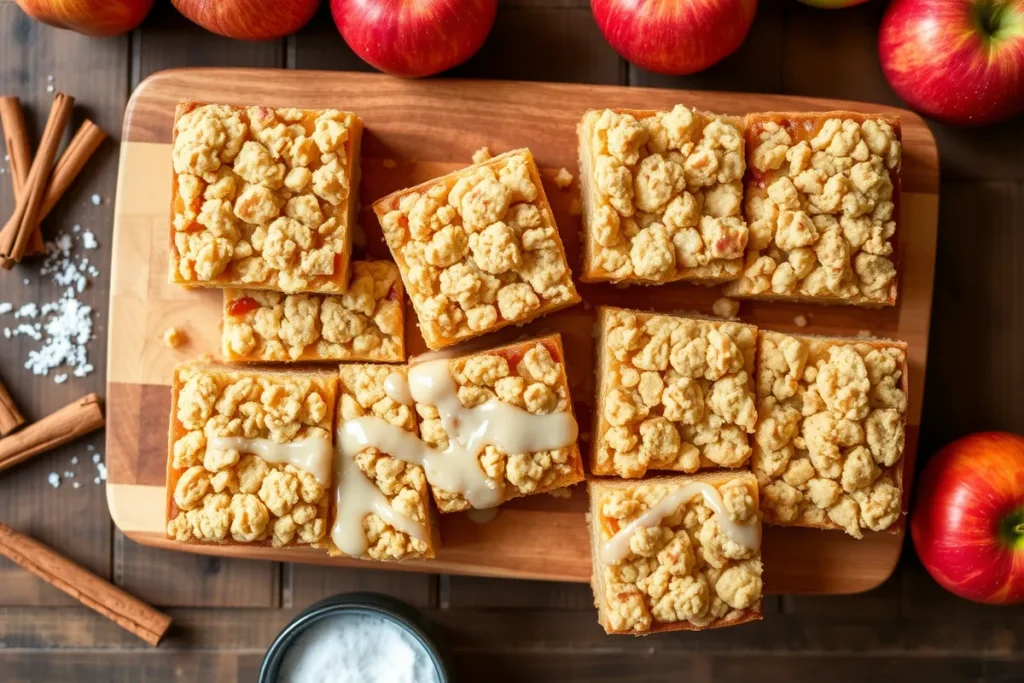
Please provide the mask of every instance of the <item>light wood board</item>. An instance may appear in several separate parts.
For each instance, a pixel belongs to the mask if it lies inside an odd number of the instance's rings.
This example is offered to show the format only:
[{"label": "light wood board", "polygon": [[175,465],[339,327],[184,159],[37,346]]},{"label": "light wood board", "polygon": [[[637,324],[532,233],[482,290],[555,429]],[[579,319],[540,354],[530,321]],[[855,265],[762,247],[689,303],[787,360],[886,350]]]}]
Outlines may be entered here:
[{"label": "light wood board", "polygon": [[[188,290],[167,283],[168,209],[170,202],[170,139],[175,104],[182,99],[241,104],[348,109],[365,120],[360,194],[366,255],[388,258],[370,203],[381,196],[466,165],[475,149],[487,145],[493,153],[526,146],[535,153],[573,270],[578,273],[580,219],[568,210],[579,186],[559,191],[552,180],[560,166],[576,173],[576,123],[586,109],[603,107],[668,108],[678,102],[715,112],[847,110],[897,113],[903,118],[904,166],[898,252],[901,256],[899,302],[894,309],[872,310],[799,304],[742,302],[742,321],[781,331],[798,331],[793,318],[804,314],[811,323],[803,332],[852,336],[863,330],[909,343],[910,389],[904,504],[908,501],[920,420],[933,283],[938,202],[938,155],[932,135],[921,118],[909,111],[862,103],[784,96],[517,82],[450,80],[402,80],[375,74],[229,69],[185,69],[155,73],[135,90],[125,116],[114,229],[110,306],[107,412],[108,503],[113,520],[127,536],[143,544],[206,554],[346,566],[371,564],[333,557],[314,550],[182,545],[164,538],[164,484],[171,369],[176,362],[219,352],[221,292]],[[579,485],[569,499],[540,495],[511,502],[489,523],[477,524],[462,514],[442,516],[443,549],[428,563],[373,563],[377,568],[586,582],[592,573],[585,520],[586,493]],[[896,533],[870,533],[859,542],[840,532],[766,527],[763,549],[767,593],[852,593],[867,590],[884,581],[895,567],[904,539],[902,519]],[[651,288],[580,285],[584,303],[521,328],[493,334],[494,344],[532,333],[560,331],[567,351],[571,387],[583,439],[588,436],[593,399],[592,330],[596,305],[708,313],[720,291],[680,283]],[[162,345],[162,332],[172,324],[187,333],[190,342],[175,350]],[[425,350],[408,303],[407,347],[412,354]]]}]

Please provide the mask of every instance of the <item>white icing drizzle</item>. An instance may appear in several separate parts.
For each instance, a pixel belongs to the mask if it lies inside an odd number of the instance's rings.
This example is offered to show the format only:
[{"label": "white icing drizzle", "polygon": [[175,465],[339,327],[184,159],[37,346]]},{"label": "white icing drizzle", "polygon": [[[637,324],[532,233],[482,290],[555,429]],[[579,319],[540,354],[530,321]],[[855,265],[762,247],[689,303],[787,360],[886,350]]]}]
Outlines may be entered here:
[{"label": "white icing drizzle", "polygon": [[607,565],[617,565],[624,561],[630,551],[629,540],[638,529],[658,526],[663,519],[676,513],[680,507],[698,495],[702,495],[705,504],[713,510],[720,529],[736,543],[746,548],[755,550],[760,546],[761,529],[755,517],[753,521],[741,524],[732,520],[725,509],[723,500],[717,488],[705,482],[690,483],[670,493],[645,512],[621,529],[603,545],[600,551],[601,560]]},{"label": "white icing drizzle", "polygon": [[424,525],[409,519],[392,508],[386,497],[368,480],[355,463],[355,455],[372,447],[405,462],[421,466],[429,483],[439,489],[463,495],[475,509],[492,508],[502,503],[504,482],[487,476],[479,464],[478,456],[488,444],[510,454],[567,448],[577,440],[578,426],[570,412],[534,415],[516,406],[494,399],[473,408],[463,406],[457,395],[457,386],[450,372],[448,357],[432,356],[430,360],[410,363],[407,380],[399,373],[391,373],[385,382],[385,392],[398,403],[407,395],[416,402],[436,407],[450,444],[443,450],[433,449],[413,434],[376,416],[364,416],[342,424],[337,433],[336,453],[338,482],[336,490],[337,516],[331,534],[335,545],[344,553],[357,557],[365,553],[367,542],[362,524],[366,514],[374,513],[396,528],[416,538],[426,539]]},{"label": "white icing drizzle", "polygon": [[222,450],[235,450],[246,453],[250,453],[269,463],[290,465],[312,474],[321,485],[326,487],[330,485],[332,450],[330,441],[323,437],[315,436],[287,443],[279,443],[269,439],[259,438],[227,437],[219,436],[208,439],[207,449]]},{"label": "white icing drizzle", "polygon": [[473,508],[466,512],[466,517],[476,524],[485,524],[494,520],[498,515],[501,508],[499,507],[480,509]]},{"label": "white icing drizzle", "polygon": [[404,375],[398,372],[391,372],[386,378],[383,386],[386,396],[397,403],[409,406],[413,405],[413,399],[409,390],[408,383]]}]

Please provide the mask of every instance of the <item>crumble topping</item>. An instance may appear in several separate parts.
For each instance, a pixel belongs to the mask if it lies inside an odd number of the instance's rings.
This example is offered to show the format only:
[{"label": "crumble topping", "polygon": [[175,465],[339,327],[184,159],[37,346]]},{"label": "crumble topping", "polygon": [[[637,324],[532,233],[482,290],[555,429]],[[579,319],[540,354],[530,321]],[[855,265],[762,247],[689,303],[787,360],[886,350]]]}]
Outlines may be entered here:
[{"label": "crumble topping", "polygon": [[745,170],[744,142],[738,123],[731,118],[708,116],[677,104],[671,111],[647,113],[588,112],[581,130],[592,159],[591,182],[585,228],[590,232],[585,269],[586,279],[658,283],[682,279],[707,280],[733,279],[739,273],[748,230],[741,213],[742,179]]},{"label": "crumble topping", "polygon": [[[596,571],[602,572],[604,593],[610,629],[618,631],[648,632],[654,624],[687,621],[697,627],[705,627],[743,610],[757,607],[762,595],[760,552],[741,546],[725,535],[702,496],[696,496],[655,527],[638,529],[630,539],[628,557],[619,565],[605,565],[598,560]],[[599,543],[606,543],[620,529],[641,515],[685,482],[675,483],[641,483],[627,489],[592,487],[592,494],[597,496],[593,506],[600,525]],[[756,494],[752,489],[755,484],[736,479],[718,487],[731,519],[743,524],[757,515]]]},{"label": "crumble topping", "polygon": [[754,178],[748,185],[745,206],[751,229],[742,279],[726,287],[727,294],[841,299],[853,303],[893,303],[896,274],[892,241],[896,228],[893,198],[901,160],[901,144],[893,127],[883,119],[866,118],[861,123],[852,119],[828,118],[817,127],[818,116],[805,121],[765,120],[748,125],[749,164]]},{"label": "crumble topping", "polygon": [[904,349],[883,343],[843,342],[762,332],[757,389],[759,421],[757,427],[753,468],[760,484],[765,521],[784,525],[840,527],[855,538],[862,538],[862,529],[881,531],[891,526],[901,514],[900,469],[904,447],[907,398],[901,386],[907,362]]},{"label": "crumble topping", "polygon": [[358,261],[352,263],[352,280],[346,293],[341,295],[296,294],[288,295],[267,291],[226,289],[224,303],[223,354],[233,360],[289,361],[308,360],[363,360],[389,362],[404,361],[403,289],[397,266],[389,261]]},{"label": "crumble topping", "polygon": [[424,338],[429,348],[438,348],[512,324],[521,324],[543,314],[579,301],[551,212],[543,193],[536,166],[528,150],[519,150],[445,176],[413,190],[404,191],[379,201],[374,207],[417,314]]},{"label": "crumble topping", "polygon": [[[464,407],[472,408],[494,399],[512,404],[535,415],[572,411],[564,365],[553,357],[548,347],[542,342],[529,342],[494,351],[452,359],[449,367],[458,388],[457,395]],[[582,480],[582,471],[577,448],[574,444],[563,448],[526,453],[508,454],[491,445],[486,446],[478,457],[482,470],[504,489],[504,500],[565,487]],[[448,446],[448,434],[445,430],[436,407],[417,403],[416,409],[420,417],[420,434],[423,441],[433,448],[444,449]],[[470,508],[469,502],[462,495],[434,487],[434,497],[441,512],[452,512]]]},{"label": "crumble topping", "polygon": [[[375,416],[411,433],[416,434],[415,415],[411,407],[396,402],[385,395],[384,382],[388,375],[402,370],[386,365],[341,365],[340,370],[340,387],[339,410],[342,423],[365,416]],[[429,528],[428,486],[423,467],[407,463],[371,446],[354,456],[361,471],[387,498],[394,509],[403,516]],[[427,557],[430,553],[427,541],[417,539],[392,527],[375,514],[368,514],[362,523],[368,543],[367,556],[376,560],[399,560]]]},{"label": "crumble topping", "polygon": [[493,156],[487,146],[484,146],[477,149],[473,154],[471,158],[473,164],[478,164],[486,161],[492,158]]},{"label": "crumble topping", "polygon": [[290,292],[308,291],[341,292],[346,287],[347,263],[351,248],[348,225],[353,166],[352,149],[358,145],[359,123],[354,114],[335,110],[316,111],[216,105],[200,105],[181,108],[174,127],[171,280],[186,284],[229,284]]},{"label": "crumble topping", "polygon": [[735,318],[738,314],[740,306],[739,302],[733,299],[726,297],[720,297],[713,302],[712,307],[714,315],[724,318]]},{"label": "crumble topping", "polygon": [[604,359],[599,382],[603,403],[599,412],[591,469],[594,474],[641,478],[649,469],[694,472],[703,467],[741,467],[752,454],[747,435],[753,432],[757,418],[752,379],[757,330],[750,325],[642,313],[618,309],[604,309],[601,323]]},{"label": "crumble topping", "polygon": [[177,368],[174,383],[180,386],[174,408],[168,485],[172,495],[166,535],[181,542],[216,542],[261,543],[268,540],[275,547],[318,542],[326,533],[328,493],[312,474],[290,465],[271,464],[254,455],[232,450],[207,449],[207,439],[219,436],[271,439],[280,444],[317,436],[331,440],[333,381],[301,375],[283,377],[188,365]]},{"label": "crumble topping", "polygon": [[564,190],[571,186],[574,179],[573,174],[563,167],[557,173],[554,180],[557,187]]},{"label": "crumble topping", "polygon": [[172,326],[165,330],[162,336],[162,340],[165,346],[169,348],[177,348],[187,342],[187,335],[179,329]]}]

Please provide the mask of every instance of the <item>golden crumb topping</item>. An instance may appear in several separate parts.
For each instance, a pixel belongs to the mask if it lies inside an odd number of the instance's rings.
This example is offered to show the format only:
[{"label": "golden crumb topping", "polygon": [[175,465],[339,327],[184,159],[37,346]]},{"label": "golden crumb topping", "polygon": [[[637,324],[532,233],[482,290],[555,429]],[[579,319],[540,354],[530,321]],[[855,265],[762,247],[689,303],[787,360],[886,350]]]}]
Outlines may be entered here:
[{"label": "golden crumb topping", "polygon": [[436,348],[508,325],[519,324],[578,300],[551,211],[544,197],[535,163],[527,150],[509,153],[436,180],[430,185],[387,198],[375,205],[387,242],[400,268],[428,347]]},{"label": "golden crumb topping", "polygon": [[741,467],[751,454],[747,433],[753,433],[757,417],[752,378],[756,340],[755,328],[737,323],[648,314],[618,309],[605,309],[602,318],[602,354],[599,395],[603,397],[594,442],[592,473],[641,478],[649,469],[694,472],[703,467]]},{"label": "golden crumb topping", "polygon": [[201,366],[179,366],[174,380],[178,390],[174,408],[168,485],[172,493],[167,535],[182,542],[226,542],[252,543],[269,541],[275,547],[297,543],[310,544],[322,538],[326,531],[328,499],[325,487],[310,473],[290,465],[270,464],[252,453],[208,448],[208,440],[217,437],[240,437],[286,443],[317,437],[331,441],[333,383],[324,378],[269,376]]},{"label": "golden crumb topping", "polygon": [[397,266],[387,261],[356,261],[352,267],[352,280],[346,293],[341,295],[295,294],[287,295],[270,291],[226,289],[224,303],[223,354],[233,360],[268,361],[330,360],[361,360],[385,362],[404,361],[403,289]]},{"label": "golden crumb topping", "polygon": [[[658,526],[638,529],[629,540],[629,552],[624,560],[615,566],[598,562],[604,593],[597,598],[605,600],[610,630],[643,633],[652,630],[652,626],[687,621],[698,628],[713,625],[759,605],[762,594],[760,552],[740,545],[726,535],[702,496],[696,496],[660,522]],[[599,527],[598,544],[606,543],[621,529],[655,505],[680,485],[650,482],[624,488],[597,489],[593,508]],[[731,519],[743,523],[757,516],[756,495],[753,485],[734,479],[718,487]]]},{"label": "golden crumb topping", "polygon": [[[340,372],[339,414],[341,423],[372,415],[413,434],[417,432],[415,415],[411,407],[396,402],[385,394],[384,384],[388,374],[405,370],[385,365],[341,365]],[[404,517],[422,525],[429,526],[428,497],[428,486],[423,467],[408,463],[372,447],[355,454],[355,460],[362,473],[386,496],[393,508]],[[386,523],[377,514],[368,514],[362,522],[368,545],[366,556],[376,560],[396,560],[422,558],[428,555],[428,542],[414,538]]]},{"label": "golden crumb topping", "polygon": [[658,283],[682,279],[695,280],[733,279],[739,272],[748,231],[741,213],[742,180],[745,169],[744,140],[737,123],[730,118],[709,116],[677,104],[671,111],[636,115],[608,110],[587,112],[581,131],[591,159],[591,183],[585,220],[589,234],[585,262],[586,279]]},{"label": "golden crumb topping", "polygon": [[901,468],[905,439],[906,394],[903,389],[906,355],[899,346],[875,342],[842,342],[762,332],[758,364],[758,419],[753,467],[759,481],[766,521],[780,524],[842,528],[859,539],[864,528],[880,532],[895,523],[901,512]]},{"label": "golden crumb topping", "polygon": [[893,127],[885,120],[868,118],[860,122],[851,119],[829,118],[819,126],[797,125],[787,120],[758,122],[748,127],[748,162],[754,178],[748,186],[745,209],[751,227],[742,279],[726,288],[728,294],[839,299],[853,303],[893,303],[896,273],[892,240],[897,226],[894,214],[894,179],[898,180],[902,146]]},{"label": "golden crumb topping", "polygon": [[353,114],[335,110],[316,111],[216,105],[198,105],[181,113],[174,124],[171,273],[172,281],[189,284],[227,284],[288,292],[315,291],[332,293],[344,291],[350,249],[349,212],[353,169],[358,160],[351,158],[358,144],[359,122]]},{"label": "golden crumb topping", "polygon": [[[457,386],[457,395],[464,407],[472,408],[494,399],[511,404],[535,415],[572,411],[571,402],[563,363],[553,355],[548,346],[538,341],[504,349],[452,359],[450,369]],[[487,445],[478,457],[481,468],[487,476],[502,483],[505,499],[549,491],[575,483],[583,478],[577,448],[575,444],[563,448],[526,453],[507,454],[493,445]],[[420,431],[422,440],[433,448],[446,449],[450,440],[436,407],[417,403],[416,409],[420,416]],[[463,495],[434,487],[434,496],[441,512],[452,512],[470,508],[469,502]]]}]

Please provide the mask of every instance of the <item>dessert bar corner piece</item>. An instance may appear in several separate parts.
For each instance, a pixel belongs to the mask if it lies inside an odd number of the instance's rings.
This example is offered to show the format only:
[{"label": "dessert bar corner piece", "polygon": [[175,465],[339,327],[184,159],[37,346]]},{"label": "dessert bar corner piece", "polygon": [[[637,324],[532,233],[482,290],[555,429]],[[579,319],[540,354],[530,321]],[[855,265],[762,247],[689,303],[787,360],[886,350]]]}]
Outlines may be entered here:
[{"label": "dessert bar corner piece", "polygon": [[[575,484],[584,479],[582,462],[577,442],[577,430],[566,372],[560,335],[551,335],[446,360],[462,411],[471,411],[494,399],[519,409],[513,413],[500,413],[492,419],[487,439],[489,443],[477,456],[479,466],[496,488],[497,503],[524,496],[547,492]],[[443,406],[416,402],[422,440],[431,448],[444,452],[453,437],[446,430],[445,423],[473,423],[476,419],[469,414],[453,415]],[[434,483],[432,492],[441,513],[457,512],[472,507],[469,492],[445,490]],[[524,438],[550,441],[550,448],[527,451],[501,449],[502,438],[520,439]],[[462,434],[461,445],[467,445],[469,434]]]},{"label": "dessert bar corner piece", "polygon": [[902,482],[908,388],[906,344],[894,341],[813,337],[762,331],[759,339],[757,395],[759,417],[751,466],[760,484],[765,523],[769,524],[843,530],[859,539],[865,530],[881,531],[892,528],[902,514]]},{"label": "dessert bar corner piece", "polygon": [[608,633],[642,635],[664,631],[708,629],[731,626],[762,618],[762,574],[757,482],[749,472],[714,472],[651,478],[641,481],[591,479],[588,483],[590,502],[590,529],[593,563],[592,582],[601,625]]},{"label": "dessert bar corner piece", "polygon": [[518,325],[579,302],[559,234],[533,156],[526,148],[512,151],[411,188],[399,191],[375,202],[373,207],[412,301],[426,345],[434,350],[514,324]]},{"label": "dessert bar corner piece", "polygon": [[233,287],[298,292],[342,293],[347,289],[352,242],[351,233],[357,202],[362,121],[356,115],[345,111],[236,106],[182,102],[177,108],[173,132],[172,160],[173,166],[169,256],[170,282],[188,286]]},{"label": "dessert bar corner piece", "polygon": [[[341,544],[365,547],[357,556],[365,559],[383,561],[433,558],[440,542],[428,484],[423,467],[371,446],[352,453],[342,451],[339,457],[351,459],[352,463],[342,463],[336,472],[337,492],[331,503],[332,530],[324,541],[331,555],[345,554],[331,536],[334,530],[339,529]],[[395,375],[405,378],[405,367],[373,364],[344,364],[339,369],[338,429],[341,434],[347,424],[365,417],[378,418],[414,437],[418,436],[415,413],[412,406],[398,402],[388,395],[389,377]],[[382,507],[391,509],[391,524],[376,512],[363,512],[371,509],[379,511]],[[339,515],[354,513],[361,516],[362,520],[339,520]],[[348,481],[345,477],[363,477],[359,483]],[[349,533],[363,536],[348,539]],[[362,498],[357,504],[353,498]]]},{"label": "dessert bar corner piece", "polygon": [[584,254],[582,280],[588,282],[605,281],[650,284],[686,280],[701,284],[713,284],[735,279],[740,275],[748,233],[741,206],[745,160],[741,118],[699,112],[678,104],[670,111],[630,110],[593,110],[586,112],[578,128]]},{"label": "dessert bar corner piece", "polygon": [[246,544],[277,547],[315,544],[326,534],[331,480],[332,428],[338,380],[333,373],[248,370],[203,363],[178,364],[173,374],[167,474],[167,537],[186,543]]},{"label": "dessert bar corner piece", "polygon": [[749,115],[746,120],[748,167],[744,209],[751,228],[742,278],[726,286],[726,295],[737,297],[783,299],[871,306],[894,306],[897,296],[897,239],[902,150],[899,117],[888,115],[870,115],[842,111],[818,113],[765,113]]},{"label": "dessert bar corner piece", "polygon": [[224,321],[222,337],[222,352],[227,359],[234,361],[348,361],[401,362],[405,361],[403,304],[404,292],[397,266],[390,261],[355,261],[352,265],[352,281],[347,292],[341,295],[299,294],[285,295],[277,292],[225,288],[224,293]]},{"label": "dessert bar corner piece", "polygon": [[597,405],[590,463],[591,474],[638,478],[653,469],[689,472],[716,467],[737,468],[745,465],[751,453],[748,435],[753,433],[757,418],[753,380],[757,332],[754,326],[719,319],[663,315],[601,306],[598,314]]}]

